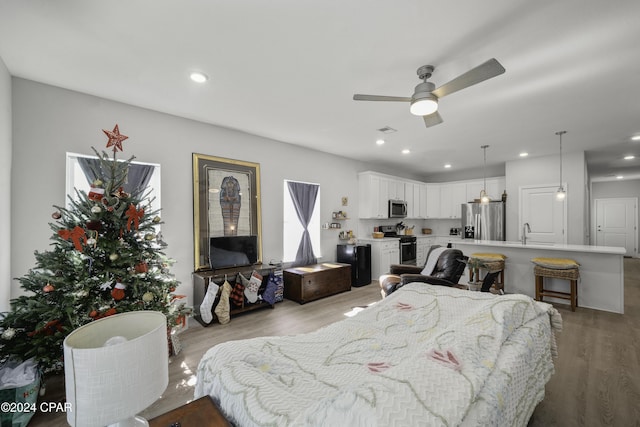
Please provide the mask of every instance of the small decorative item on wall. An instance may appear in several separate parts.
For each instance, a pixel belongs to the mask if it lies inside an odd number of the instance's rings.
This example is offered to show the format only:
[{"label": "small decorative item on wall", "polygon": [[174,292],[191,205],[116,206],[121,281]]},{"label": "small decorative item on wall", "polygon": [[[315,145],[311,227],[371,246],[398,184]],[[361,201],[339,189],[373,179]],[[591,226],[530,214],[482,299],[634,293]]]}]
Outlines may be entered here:
[{"label": "small decorative item on wall", "polygon": [[348,197],[342,197],[342,206],[348,206]]},{"label": "small decorative item on wall", "polygon": [[258,163],[254,163],[193,153],[194,222],[194,266],[196,271],[210,268],[210,238],[225,236],[257,236],[258,248],[258,261],[262,260],[261,247],[261,225],[260,178],[260,167]]}]

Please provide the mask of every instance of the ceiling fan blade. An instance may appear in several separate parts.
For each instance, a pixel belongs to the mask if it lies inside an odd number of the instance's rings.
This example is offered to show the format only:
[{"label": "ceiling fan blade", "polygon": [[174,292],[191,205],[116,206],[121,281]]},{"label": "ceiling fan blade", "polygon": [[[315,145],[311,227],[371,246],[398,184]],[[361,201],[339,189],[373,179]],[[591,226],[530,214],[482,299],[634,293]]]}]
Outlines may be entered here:
[{"label": "ceiling fan blade", "polygon": [[411,102],[411,97],[401,97],[389,96],[369,95],[355,94],[353,97],[354,100],[361,101],[386,101],[407,102]]},{"label": "ceiling fan blade", "polygon": [[440,98],[460,90],[497,76],[505,72],[505,69],[494,57],[484,63],[472,69],[437,88],[432,93],[439,98]]},{"label": "ceiling fan blade", "polygon": [[433,126],[434,126],[443,122],[443,120],[438,111],[435,112],[429,115],[423,116],[424,121],[427,128]]}]

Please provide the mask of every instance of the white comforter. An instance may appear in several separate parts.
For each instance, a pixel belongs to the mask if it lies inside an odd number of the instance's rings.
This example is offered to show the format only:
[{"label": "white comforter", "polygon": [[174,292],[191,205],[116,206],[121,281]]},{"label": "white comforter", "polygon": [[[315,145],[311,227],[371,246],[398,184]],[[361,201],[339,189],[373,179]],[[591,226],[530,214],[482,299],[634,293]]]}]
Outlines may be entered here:
[{"label": "white comforter", "polygon": [[211,395],[229,419],[238,426],[308,426],[525,425],[535,407],[544,396],[544,386],[553,372],[552,355],[555,351],[553,328],[560,329],[560,316],[550,305],[536,302],[524,295],[495,295],[416,283],[406,285],[385,299],[355,316],[308,334],[283,337],[266,337],[223,343],[212,348],[205,354],[198,367],[195,397]]}]

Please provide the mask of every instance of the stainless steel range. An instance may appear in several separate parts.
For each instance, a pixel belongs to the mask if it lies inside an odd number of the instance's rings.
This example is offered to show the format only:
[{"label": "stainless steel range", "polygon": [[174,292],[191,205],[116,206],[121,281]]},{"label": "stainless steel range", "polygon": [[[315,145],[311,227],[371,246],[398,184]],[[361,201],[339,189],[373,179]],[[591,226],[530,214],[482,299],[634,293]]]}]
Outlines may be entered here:
[{"label": "stainless steel range", "polygon": [[379,231],[383,232],[385,237],[395,237],[399,238],[400,262],[402,264],[416,265],[417,257],[417,238],[414,236],[410,236],[398,234],[397,226],[392,225],[383,225],[379,227]]}]

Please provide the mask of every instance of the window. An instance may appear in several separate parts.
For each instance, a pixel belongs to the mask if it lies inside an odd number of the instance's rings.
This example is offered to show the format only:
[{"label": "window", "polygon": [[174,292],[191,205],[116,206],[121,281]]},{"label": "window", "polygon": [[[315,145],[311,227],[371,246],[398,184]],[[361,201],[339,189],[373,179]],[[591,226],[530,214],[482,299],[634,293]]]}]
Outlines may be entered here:
[{"label": "window", "polygon": [[321,255],[320,244],[320,184],[305,183],[285,180],[283,198],[284,202],[283,211],[283,262],[292,262],[296,265],[303,265],[314,264]]},{"label": "window", "polygon": [[[97,156],[89,156],[81,154],[71,153],[66,153],[66,194],[73,199],[77,199],[75,190],[82,191],[88,193],[90,189],[90,180],[83,171],[79,160],[80,158],[93,159],[97,160]],[[161,192],[160,186],[161,182],[160,165],[156,164],[139,162],[131,162],[132,166],[136,165],[153,166],[153,172],[148,180],[146,188],[149,193],[149,200],[152,212],[161,208]],[[67,197],[65,205],[69,209],[71,205]]]}]

